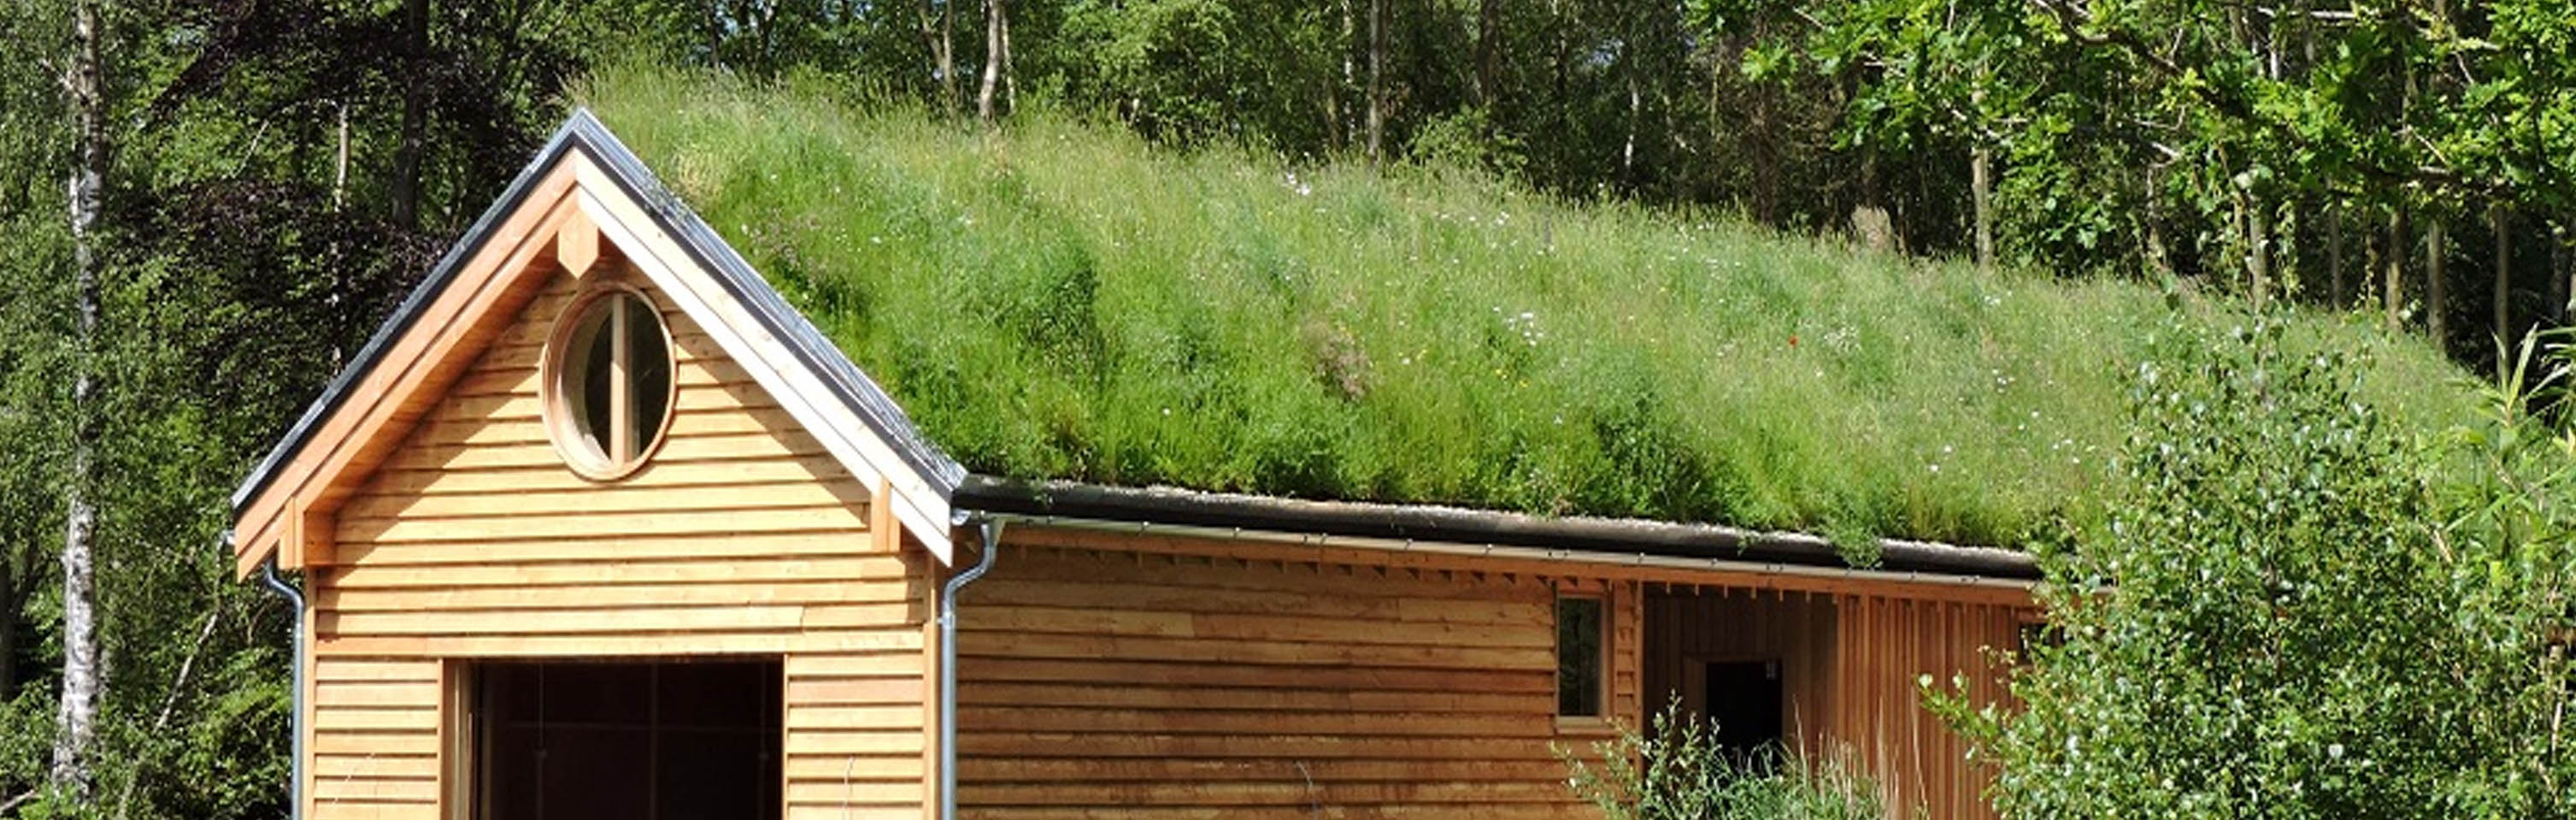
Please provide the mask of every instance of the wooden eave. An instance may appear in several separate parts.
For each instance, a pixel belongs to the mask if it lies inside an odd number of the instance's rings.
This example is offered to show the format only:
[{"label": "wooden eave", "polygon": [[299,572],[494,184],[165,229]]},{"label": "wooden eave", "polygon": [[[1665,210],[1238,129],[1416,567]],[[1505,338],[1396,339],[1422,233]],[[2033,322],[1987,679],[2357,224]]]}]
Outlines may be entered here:
[{"label": "wooden eave", "polygon": [[949,496],[965,471],[921,437],[898,407],[698,218],[660,186],[643,164],[586,111],[576,112],[503,195],[467,232],[233,494],[236,573],[246,576],[273,557],[287,570],[330,562],[334,512],[392,451],[558,270],[578,275],[606,257],[622,257],[694,319],[856,478],[879,490],[871,502],[944,562],[951,556]]}]

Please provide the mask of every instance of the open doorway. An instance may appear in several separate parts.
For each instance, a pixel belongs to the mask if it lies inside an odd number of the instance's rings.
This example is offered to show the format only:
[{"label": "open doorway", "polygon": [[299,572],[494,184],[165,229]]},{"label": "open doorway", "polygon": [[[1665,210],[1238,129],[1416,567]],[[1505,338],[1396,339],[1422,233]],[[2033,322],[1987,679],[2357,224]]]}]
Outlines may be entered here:
[{"label": "open doorway", "polygon": [[1765,763],[1784,741],[1784,699],[1781,663],[1775,659],[1763,660],[1706,662],[1702,674],[1704,679],[1701,702],[1707,718],[1714,722],[1713,739],[1717,748],[1741,765]]},{"label": "open doorway", "polygon": [[476,820],[690,820],[697,818],[777,819],[782,813],[783,690],[781,661],[765,660],[598,662],[486,662],[470,667],[471,819]]}]

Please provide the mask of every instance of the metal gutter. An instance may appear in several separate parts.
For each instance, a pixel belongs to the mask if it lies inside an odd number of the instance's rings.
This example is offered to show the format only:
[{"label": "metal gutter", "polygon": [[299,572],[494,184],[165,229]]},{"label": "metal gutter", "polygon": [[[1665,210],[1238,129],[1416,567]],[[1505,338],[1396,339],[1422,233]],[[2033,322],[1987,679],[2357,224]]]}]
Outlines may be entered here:
[{"label": "metal gutter", "polygon": [[[293,687],[290,694],[291,770],[288,794],[291,820],[302,820],[306,815],[304,795],[307,760],[304,698],[307,688],[305,656],[308,650],[309,635],[304,631],[309,603],[301,591],[279,577],[277,557],[271,556],[263,565],[261,581],[268,591],[290,603],[293,609],[293,634],[291,656]],[[228,530],[223,533],[221,548],[228,551],[232,548],[233,533]]]},{"label": "metal gutter", "polygon": [[953,820],[957,815],[957,684],[956,613],[958,596],[962,589],[989,572],[997,560],[999,541],[1005,524],[1000,519],[987,517],[977,523],[981,538],[981,554],[976,565],[948,579],[943,586],[937,618],[941,655],[939,670],[940,699],[939,782],[939,820]]},{"label": "metal gutter", "polygon": [[1788,574],[1864,575],[1924,584],[1987,580],[2025,586],[2041,577],[2031,555],[2009,550],[1897,539],[1881,539],[1878,565],[1852,568],[1832,542],[1811,534],[1754,531],[1716,525],[1589,517],[1549,517],[1447,506],[1311,500],[1164,488],[1129,488],[1059,481],[1025,482],[971,474],[951,499],[957,509],[1065,525],[1210,534],[1267,533],[1270,540],[1412,549],[1434,543],[1505,548],[1534,557],[1625,563],[1645,561]]}]

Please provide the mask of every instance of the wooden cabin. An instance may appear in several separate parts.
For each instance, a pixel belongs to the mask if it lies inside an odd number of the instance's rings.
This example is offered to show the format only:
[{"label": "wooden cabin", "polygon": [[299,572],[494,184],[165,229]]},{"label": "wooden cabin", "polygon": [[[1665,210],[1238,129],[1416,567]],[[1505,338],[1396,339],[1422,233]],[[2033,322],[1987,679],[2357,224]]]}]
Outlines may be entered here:
[{"label": "wooden cabin", "polygon": [[[578,113],[339,375],[234,496],[238,572],[301,572],[295,807],[301,818],[941,818],[944,774],[962,817],[1582,818],[1557,748],[1580,753],[1669,700],[1718,721],[1723,742],[1844,750],[1881,781],[1893,816],[1989,817],[1961,743],[1917,705],[1917,678],[1968,674],[1983,697],[2001,696],[1981,650],[2013,646],[2031,612],[2032,562],[2013,552],[1890,541],[1877,568],[1850,569],[1824,539],[1710,526],[997,479],[968,473],[913,428],[902,409],[672,195],[596,121]],[[941,595],[989,566],[958,594],[955,638],[942,641]]]}]

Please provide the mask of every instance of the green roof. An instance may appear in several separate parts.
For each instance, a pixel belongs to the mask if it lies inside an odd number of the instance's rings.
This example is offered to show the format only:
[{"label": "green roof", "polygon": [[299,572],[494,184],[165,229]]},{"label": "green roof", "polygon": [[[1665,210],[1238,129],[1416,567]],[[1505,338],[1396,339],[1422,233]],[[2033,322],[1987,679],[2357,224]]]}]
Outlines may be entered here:
[{"label": "green roof", "polygon": [[[1158,149],[1120,130],[1045,112],[1023,113],[998,135],[940,122],[910,107],[855,104],[826,89],[758,86],[630,67],[594,78],[581,100],[908,412],[926,435],[971,470],[998,476],[1719,523],[1754,528],[2014,546],[2059,514],[2083,519],[2118,479],[2108,463],[2123,439],[2123,380],[2175,310],[2162,289],[2134,283],[2060,280],[1857,252],[1834,240],[1782,236],[1720,215],[1565,202],[1471,173],[1295,164],[1248,151]],[[2462,373],[2420,342],[2391,338],[2357,316],[2301,316],[2298,331],[2372,356],[2362,392],[2405,427],[2430,429],[2463,417],[2472,405]],[[2194,304],[2188,322],[2243,322],[2232,307]]]}]

